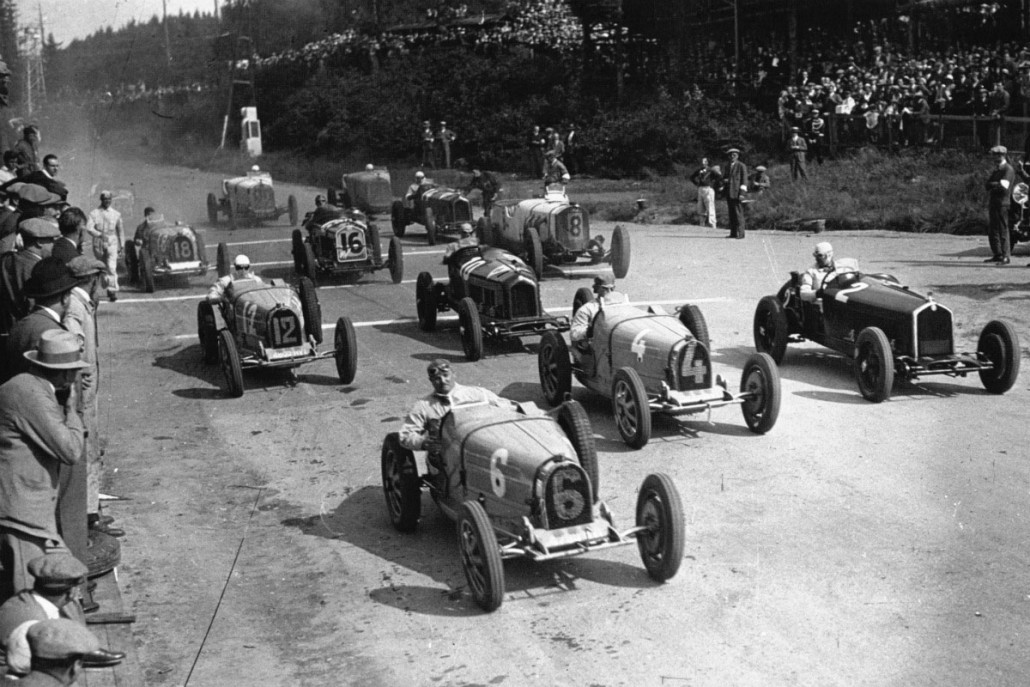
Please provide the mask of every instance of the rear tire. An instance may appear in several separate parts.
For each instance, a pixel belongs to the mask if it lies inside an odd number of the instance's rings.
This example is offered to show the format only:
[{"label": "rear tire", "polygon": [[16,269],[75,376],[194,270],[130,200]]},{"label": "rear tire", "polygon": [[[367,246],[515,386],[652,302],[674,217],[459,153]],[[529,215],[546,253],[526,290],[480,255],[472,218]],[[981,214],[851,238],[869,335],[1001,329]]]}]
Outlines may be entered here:
[{"label": "rear tire", "polygon": [[538,374],[543,393],[549,405],[553,407],[562,403],[571,391],[572,368],[569,350],[563,336],[559,333],[549,331],[542,336],[538,350]]},{"label": "rear tire", "polygon": [[334,334],[334,355],[337,371],[341,384],[350,384],[355,379],[357,363],[357,346],[355,330],[351,321],[346,317],[340,317],[337,321]]},{"label": "rear tire", "polygon": [[689,330],[696,340],[700,341],[710,352],[711,350],[709,332],[706,321],[700,309],[695,305],[688,303],[683,305],[679,311],[679,319],[684,326]]},{"label": "rear tire", "polygon": [[307,277],[300,277],[298,291],[304,322],[305,334],[312,338],[318,344],[323,343],[322,319],[320,305],[318,301],[316,287]]},{"label": "rear tire", "polygon": [[473,599],[484,611],[491,612],[500,607],[503,601],[505,584],[502,560],[496,537],[484,508],[477,501],[466,501],[460,507],[457,525],[458,546],[462,565]]},{"label": "rear tire", "polygon": [[417,278],[416,287],[416,305],[419,329],[426,332],[434,331],[438,312],[437,308],[435,284],[431,274],[427,272],[421,272]]},{"label": "rear tire", "polygon": [[767,296],[762,298],[757,306],[753,322],[753,333],[756,350],[761,353],[767,353],[777,365],[781,363],[786,351],[789,326],[785,309],[782,302],[776,296]]},{"label": "rear tire", "polygon": [[611,259],[611,265],[614,276],[618,279],[622,279],[627,275],[630,263],[630,241],[628,232],[622,225],[617,225],[614,230],[612,238]]},{"label": "rear tire", "polygon": [[526,262],[533,270],[538,279],[542,277],[544,266],[542,248],[538,232],[534,227],[527,227],[524,231],[523,238],[524,249],[527,255]]},{"label": "rear tire", "polygon": [[391,220],[393,232],[396,237],[404,237],[406,229],[406,219],[403,204],[399,199],[392,202],[391,211]]},{"label": "rear tire", "polygon": [[638,546],[642,561],[650,577],[660,583],[670,579],[677,573],[683,558],[685,542],[685,529],[682,504],[678,491],[670,478],[661,472],[647,475],[641,486],[636,504],[636,526],[646,527],[647,531],[636,534]]},{"label": "rear tire", "polygon": [[219,357],[222,369],[226,382],[226,392],[231,397],[242,397],[244,390],[241,363],[235,341],[231,332],[227,329],[223,329],[218,332],[218,345]]},{"label": "rear tire", "polygon": [[878,403],[890,399],[894,378],[894,362],[889,342],[883,331],[876,327],[867,327],[860,332],[856,342],[855,371],[859,389],[863,397],[870,401]]},{"label": "rear tire", "polygon": [[395,284],[401,283],[403,279],[404,266],[403,249],[399,239],[395,236],[390,239],[388,252],[389,268],[392,282]]},{"label": "rear tire", "polygon": [[765,353],[755,353],[748,358],[743,369],[740,386],[741,393],[751,393],[753,398],[744,401],[741,405],[743,416],[749,429],[756,434],[764,434],[773,428],[777,420],[781,401],[781,389],[778,369],[771,356]]},{"label": "rear tire", "polygon": [[474,301],[469,297],[463,297],[458,305],[459,327],[464,351],[468,360],[472,362],[480,360],[483,355],[483,349],[482,332],[478,310]]},{"label": "rear tire", "polygon": [[388,515],[393,525],[398,531],[408,533],[416,530],[421,514],[421,488],[417,465],[413,452],[401,446],[398,434],[394,432],[387,435],[384,440],[381,451],[381,474]]},{"label": "rear tire", "polygon": [[984,327],[978,341],[977,352],[988,358],[995,367],[991,370],[980,370],[979,375],[982,384],[987,391],[994,394],[1003,394],[1013,387],[1018,376],[1020,364],[1020,352],[1018,335],[1012,326],[1002,320],[993,320]]}]

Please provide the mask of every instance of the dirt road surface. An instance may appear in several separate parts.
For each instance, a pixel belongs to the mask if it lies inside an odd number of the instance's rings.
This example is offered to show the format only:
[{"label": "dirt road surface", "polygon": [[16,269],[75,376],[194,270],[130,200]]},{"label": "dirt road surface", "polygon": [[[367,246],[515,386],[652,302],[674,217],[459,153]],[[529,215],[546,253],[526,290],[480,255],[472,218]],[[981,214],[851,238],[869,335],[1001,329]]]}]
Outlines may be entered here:
[{"label": "dirt road surface", "polygon": [[[637,452],[622,445],[606,402],[574,383],[574,395],[589,411],[600,452],[601,493],[622,525],[630,525],[638,485],[650,471],[670,474],[683,497],[687,529],[685,559],[677,577],[661,586],[648,579],[634,546],[547,564],[506,562],[507,595],[499,612],[483,615],[469,597],[456,553],[454,528],[425,497],[419,533],[401,536],[387,520],[379,473],[379,446],[416,398],[428,391],[424,365],[436,356],[451,358],[461,382],[483,385],[515,399],[544,403],[537,381],[535,349],[489,347],[481,363],[465,363],[455,329],[422,334],[414,324],[414,279],[421,269],[443,278],[442,246],[428,247],[414,229],[405,240],[405,280],[393,286],[385,273],[319,289],[325,323],[345,313],[357,324],[360,369],[353,385],[340,386],[331,359],[288,373],[248,374],[243,398],[226,398],[217,366],[203,366],[196,337],[196,305],[211,279],[161,283],[154,295],[125,290],[119,302],[100,306],[103,354],[102,419],[109,472],[105,492],[125,498],[107,507],[125,529],[120,584],[138,616],[135,631],[148,685],[560,685],[565,686],[1024,685],[1030,662],[1025,647],[1030,618],[1027,371],[1006,396],[989,396],[975,377],[897,386],[889,403],[869,404],[857,392],[850,362],[813,344],[791,347],[781,369],[784,398],[779,423],[766,437],[749,433],[736,407],[678,421],[657,420],[651,444]],[[717,372],[737,385],[743,361],[753,349],[751,322],[758,298],[776,291],[791,270],[807,267],[816,239],[832,240],[838,256],[856,256],[866,271],[889,272],[954,309],[958,348],[971,351],[985,322],[1001,317],[1015,324],[1026,367],[1030,290],[1024,246],[1010,268],[985,266],[986,239],[880,233],[822,235],[750,232],[744,241],[724,241],[725,230],[631,224],[632,266],[620,286],[637,303],[698,303],[709,322]],[[248,255],[264,277],[292,277],[287,220],[232,232],[206,224],[205,198],[221,177],[191,170],[103,160],[86,154],[64,157],[76,201],[101,185],[132,185],[138,201],[205,230],[210,251],[219,240]],[[548,279],[541,288],[545,308],[567,314],[580,280]],[[303,213],[318,190],[277,184],[277,193],[297,193]]]}]

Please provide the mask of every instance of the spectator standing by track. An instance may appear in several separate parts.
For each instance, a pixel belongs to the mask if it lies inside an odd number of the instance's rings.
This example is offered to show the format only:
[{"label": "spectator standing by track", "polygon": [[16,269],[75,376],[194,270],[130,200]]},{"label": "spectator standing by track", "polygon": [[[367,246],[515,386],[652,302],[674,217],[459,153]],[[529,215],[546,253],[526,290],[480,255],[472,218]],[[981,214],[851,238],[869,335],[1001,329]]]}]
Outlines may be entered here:
[{"label": "spectator standing by track", "polygon": [[23,177],[40,169],[39,145],[41,141],[38,128],[34,125],[27,125],[22,132],[22,138],[15,145],[13,149],[17,154],[18,177]]},{"label": "spectator standing by track", "polygon": [[538,126],[533,126],[529,139],[530,154],[531,162],[531,175],[535,178],[539,178],[543,176],[544,162],[544,153],[546,145],[546,141]]},{"label": "spectator standing by track", "polygon": [[434,145],[435,135],[433,131],[429,120],[425,120],[422,125],[421,135],[420,133],[421,140],[422,152],[421,167],[429,167],[435,169],[434,152]]},{"label": "spectator standing by track", "polygon": [[745,164],[739,160],[740,150],[736,148],[731,148],[727,151],[730,161],[727,171],[725,185],[730,228],[729,238],[745,239],[745,221],[742,202],[747,191],[748,172]]},{"label": "spectator standing by track", "polygon": [[700,167],[691,175],[690,180],[697,188],[696,208],[700,223],[711,228],[717,228],[716,217],[715,197],[716,189],[721,183],[721,176],[716,167],[710,167],[708,158],[702,158]]},{"label": "spectator standing by track", "polygon": [[86,231],[97,240],[94,241],[94,254],[96,258],[102,260],[108,267],[106,287],[108,296],[111,302],[116,301],[119,288],[117,269],[120,248],[124,243],[124,230],[120,212],[112,207],[113,195],[111,191],[105,190],[100,192],[100,203],[99,207],[91,211],[87,224]]},{"label": "spectator standing by track", "polygon": [[574,124],[569,124],[568,132],[565,137],[564,148],[565,155],[564,161],[571,174],[578,174],[578,139]]},{"label": "spectator standing by track", "polygon": [[451,169],[451,147],[456,139],[456,133],[447,128],[446,121],[441,120],[439,129],[436,134],[436,140],[440,165],[444,169]]},{"label": "spectator standing by track", "polygon": [[791,127],[791,136],[788,140],[788,148],[790,155],[790,165],[792,180],[796,181],[800,178],[807,182],[806,163],[806,157],[808,146],[804,138],[800,135],[800,131],[799,127]]},{"label": "spectator standing by track", "polygon": [[1009,208],[1012,188],[1016,179],[1015,171],[1008,161],[1006,147],[998,145],[989,150],[996,162],[996,166],[989,176],[985,186],[988,194],[989,229],[988,234],[992,257],[984,260],[985,263],[1010,264],[1009,225]]}]

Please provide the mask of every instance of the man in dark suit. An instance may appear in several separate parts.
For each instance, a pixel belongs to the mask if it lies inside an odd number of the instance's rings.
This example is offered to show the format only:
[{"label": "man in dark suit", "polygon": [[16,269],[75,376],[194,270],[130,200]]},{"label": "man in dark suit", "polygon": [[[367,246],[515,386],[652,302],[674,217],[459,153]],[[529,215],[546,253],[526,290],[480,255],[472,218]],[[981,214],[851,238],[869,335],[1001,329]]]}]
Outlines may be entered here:
[{"label": "man in dark suit", "polygon": [[42,168],[26,175],[20,180],[26,183],[39,185],[46,189],[46,190],[59,196],[62,201],[67,201],[68,190],[65,184],[56,178],[60,165],[58,157],[53,154],[47,154],[43,159]]},{"label": "man in dark suit", "polygon": [[730,235],[727,237],[741,239],[745,238],[745,223],[742,200],[747,191],[748,173],[746,165],[739,160],[740,152],[738,148],[729,148],[728,153],[730,159],[725,180],[725,185],[727,197],[727,205],[730,227]]},{"label": "man in dark suit", "polygon": [[66,263],[81,254],[79,247],[78,240],[87,223],[86,215],[80,208],[72,207],[64,210],[58,220],[58,225],[61,235],[55,239],[52,250],[51,255],[60,259]]},{"label": "man in dark suit", "polygon": [[36,348],[43,332],[53,329],[63,329],[62,320],[70,300],[70,292],[79,283],[71,270],[61,259],[49,256],[37,263],[25,287],[25,295],[34,300],[35,304],[30,313],[15,323],[10,332],[7,343],[8,378],[31,369],[31,364],[23,354]]}]

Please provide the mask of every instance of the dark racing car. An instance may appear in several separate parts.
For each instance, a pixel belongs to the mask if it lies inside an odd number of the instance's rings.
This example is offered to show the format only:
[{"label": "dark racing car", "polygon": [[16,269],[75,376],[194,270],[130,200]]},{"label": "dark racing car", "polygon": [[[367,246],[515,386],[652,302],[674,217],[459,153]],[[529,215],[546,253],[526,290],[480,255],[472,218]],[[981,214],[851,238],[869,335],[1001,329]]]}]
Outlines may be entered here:
[{"label": "dark racing car", "polygon": [[404,237],[408,224],[421,223],[426,228],[428,245],[434,245],[441,234],[458,236],[462,224],[472,222],[472,209],[470,200],[459,191],[449,188],[437,186],[426,178],[412,199],[394,201],[391,210],[392,226],[395,236]]},{"label": "dark racing car", "polygon": [[356,209],[328,211],[321,216],[325,221],[319,222],[320,217],[309,211],[305,217],[304,226],[307,230],[306,237],[299,228],[292,231],[292,253],[295,273],[308,277],[316,286],[320,280],[332,275],[354,278],[383,269],[388,269],[393,283],[400,283],[403,277],[403,250],[398,237],[392,237],[388,245],[388,253],[384,261],[378,227],[367,219],[364,213]]},{"label": "dark racing car", "polygon": [[976,372],[988,393],[1003,394],[1014,385],[1019,372],[1020,352],[1018,337],[1012,326],[1002,320],[991,320],[982,330],[975,353],[956,353],[952,311],[930,298],[914,292],[890,274],[863,274],[852,261],[838,261],[837,272],[828,275],[814,301],[802,301],[800,294],[800,274],[795,272],[777,294],[761,298],[752,323],[757,351],[766,352],[778,363],[783,360],[788,344],[810,340],[853,358],[859,391],[867,400],[879,402],[889,399],[896,376],[909,381],[936,375],[960,377]]}]

